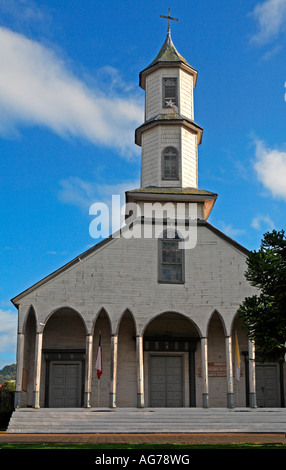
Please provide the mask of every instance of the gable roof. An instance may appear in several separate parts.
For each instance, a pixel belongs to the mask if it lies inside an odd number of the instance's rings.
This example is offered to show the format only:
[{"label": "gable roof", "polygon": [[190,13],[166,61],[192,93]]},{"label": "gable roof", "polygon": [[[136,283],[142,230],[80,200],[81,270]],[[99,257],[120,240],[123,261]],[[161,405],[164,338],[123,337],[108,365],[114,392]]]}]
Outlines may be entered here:
[{"label": "gable roof", "polygon": [[[90,255],[94,253],[101,248],[105,247],[113,240],[119,237],[123,231],[128,229],[128,226],[123,227],[123,228],[112,234],[108,237],[76,257],[72,260],[66,264],[42,279],[13,298],[11,300],[15,307],[18,307],[21,299],[35,290],[74,266],[82,262],[86,258]],[[204,226],[210,230],[214,233],[219,237],[235,248],[246,256],[249,254],[249,250],[244,247],[216,228],[204,220],[197,220],[198,226]],[[142,223],[143,218],[139,220]]]}]

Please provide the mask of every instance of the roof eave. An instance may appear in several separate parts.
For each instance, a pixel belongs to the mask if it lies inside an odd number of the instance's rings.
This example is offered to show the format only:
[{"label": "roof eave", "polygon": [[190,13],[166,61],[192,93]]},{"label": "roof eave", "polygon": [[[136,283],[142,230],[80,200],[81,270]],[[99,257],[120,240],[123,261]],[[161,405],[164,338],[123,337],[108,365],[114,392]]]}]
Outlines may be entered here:
[{"label": "roof eave", "polygon": [[198,145],[202,144],[203,128],[194,122],[182,117],[181,119],[171,119],[173,118],[165,119],[153,119],[144,123],[135,130],[135,143],[140,146],[142,142],[142,133],[147,130],[159,125],[182,125],[191,130],[195,132],[198,136]]},{"label": "roof eave", "polygon": [[150,73],[159,68],[164,67],[179,67],[188,73],[189,73],[194,76],[193,87],[195,87],[196,86],[198,71],[189,65],[182,61],[161,61],[159,60],[155,63],[150,65],[143,70],[139,73],[139,86],[143,89],[145,90],[146,84],[146,76]]},{"label": "roof eave", "polygon": [[197,203],[201,202],[204,206],[204,219],[207,220],[212,210],[218,196],[217,194],[209,192],[201,192],[200,194],[198,189],[196,193],[183,188],[180,191],[172,192],[172,188],[167,188],[165,192],[159,188],[150,190],[142,188],[141,190],[126,191],[126,203],[130,202],[143,201],[141,202],[148,201],[159,202],[164,203],[169,202],[180,203]]}]

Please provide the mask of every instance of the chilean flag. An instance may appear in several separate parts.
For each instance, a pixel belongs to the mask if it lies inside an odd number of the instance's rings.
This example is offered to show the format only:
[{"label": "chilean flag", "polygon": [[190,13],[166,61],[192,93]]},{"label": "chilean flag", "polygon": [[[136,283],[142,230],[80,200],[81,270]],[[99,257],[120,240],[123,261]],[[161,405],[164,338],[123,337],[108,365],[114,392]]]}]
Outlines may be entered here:
[{"label": "chilean flag", "polygon": [[96,362],[95,366],[97,370],[97,375],[99,381],[102,374],[103,369],[102,366],[102,357],[101,340],[101,335],[99,335],[99,344],[97,352],[96,361]]}]

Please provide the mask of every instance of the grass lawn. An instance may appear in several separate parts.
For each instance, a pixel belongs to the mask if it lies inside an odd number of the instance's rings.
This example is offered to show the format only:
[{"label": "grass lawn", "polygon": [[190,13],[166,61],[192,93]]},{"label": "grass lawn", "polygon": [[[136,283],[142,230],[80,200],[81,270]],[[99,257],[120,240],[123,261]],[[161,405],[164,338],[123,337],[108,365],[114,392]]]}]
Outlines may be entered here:
[{"label": "grass lawn", "polygon": [[286,449],[286,445],[280,444],[206,444],[172,444],[168,443],[156,444],[137,444],[133,443],[127,444],[100,444],[68,443],[62,443],[20,444],[0,443],[0,449],[74,449],[106,450],[119,449],[125,450],[132,449],[138,450],[143,449],[166,450],[177,450],[177,451],[185,449],[193,450],[198,449],[252,449],[271,449],[269,450],[277,449],[284,450]]}]

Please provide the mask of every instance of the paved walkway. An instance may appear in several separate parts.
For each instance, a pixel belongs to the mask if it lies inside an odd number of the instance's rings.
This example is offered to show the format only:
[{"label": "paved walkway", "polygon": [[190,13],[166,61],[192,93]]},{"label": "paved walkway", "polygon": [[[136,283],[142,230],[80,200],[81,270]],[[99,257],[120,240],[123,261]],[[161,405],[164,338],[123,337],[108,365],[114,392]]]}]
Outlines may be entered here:
[{"label": "paved walkway", "polygon": [[286,435],[283,433],[200,433],[181,433],[175,434],[171,433],[167,434],[154,433],[134,434],[113,434],[109,433],[103,434],[38,434],[10,434],[3,432],[0,435],[0,448],[2,443],[28,443],[32,444],[49,443],[70,443],[93,444],[107,444],[144,443],[148,444],[157,443],[170,443],[193,444],[216,444],[245,443],[253,444],[255,443],[284,444],[286,448]]}]

